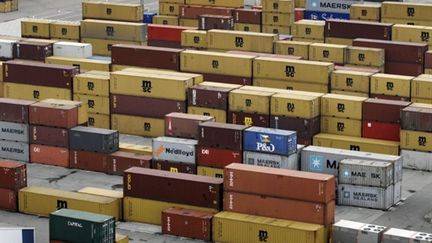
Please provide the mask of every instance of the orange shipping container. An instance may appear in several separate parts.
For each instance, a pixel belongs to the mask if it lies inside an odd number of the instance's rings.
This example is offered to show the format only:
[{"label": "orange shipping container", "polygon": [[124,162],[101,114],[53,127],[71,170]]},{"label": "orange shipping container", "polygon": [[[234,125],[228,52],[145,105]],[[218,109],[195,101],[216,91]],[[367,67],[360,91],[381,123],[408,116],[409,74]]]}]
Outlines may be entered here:
[{"label": "orange shipping container", "polygon": [[30,144],[30,161],[33,163],[44,164],[48,165],[59,166],[69,168],[69,150],[66,148],[57,147],[34,144]]}]

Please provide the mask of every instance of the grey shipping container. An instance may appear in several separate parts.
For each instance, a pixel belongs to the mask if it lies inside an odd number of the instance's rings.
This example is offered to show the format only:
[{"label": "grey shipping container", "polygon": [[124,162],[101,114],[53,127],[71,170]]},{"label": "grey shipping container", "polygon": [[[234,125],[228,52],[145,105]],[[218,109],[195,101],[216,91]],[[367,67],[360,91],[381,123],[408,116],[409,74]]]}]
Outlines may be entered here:
[{"label": "grey shipping container", "polygon": [[0,158],[7,159],[16,160],[18,161],[29,162],[29,144],[27,143],[19,142],[15,142],[3,140],[0,140]]},{"label": "grey shipping container", "polygon": [[374,187],[353,185],[343,184],[338,184],[338,205],[355,206],[367,208],[381,209],[384,210],[388,209],[392,206],[394,201],[393,197],[394,193],[394,188],[392,184],[387,188]]},{"label": "grey shipping container", "polygon": [[384,233],[383,239],[383,243],[423,243],[432,242],[432,234],[407,230],[392,228],[390,229]]},{"label": "grey shipping container", "polygon": [[332,237],[333,243],[345,243],[349,242],[364,243],[381,243],[383,236],[386,227],[358,222],[351,221],[345,220],[340,220],[333,225],[332,233]]},{"label": "grey shipping container", "polygon": [[297,145],[297,153],[292,154],[288,156],[279,155],[275,154],[260,153],[258,152],[244,151],[243,156],[243,163],[246,164],[261,166],[266,167],[278,168],[294,170],[299,170],[300,164],[300,156],[301,151],[304,147],[304,145]]},{"label": "grey shipping container", "polygon": [[403,167],[417,170],[432,171],[432,153],[408,150],[401,150],[401,156],[403,159]]},{"label": "grey shipping container", "polygon": [[87,151],[91,152],[110,153],[116,152],[119,148],[119,135],[118,131],[98,128],[78,126],[70,129],[69,138],[69,143],[70,149]]},{"label": "grey shipping container", "polygon": [[197,140],[187,139],[168,137],[160,137],[153,139],[153,158],[156,160],[168,161],[173,162],[181,162],[185,163],[196,164],[196,146],[199,142]]},{"label": "grey shipping container", "polygon": [[393,178],[393,166],[391,163],[380,161],[363,160],[353,159],[345,159],[340,162],[339,173],[339,178],[338,182],[342,184],[348,184],[368,186],[381,187],[385,188],[389,186],[394,183]]},{"label": "grey shipping container", "polygon": [[29,141],[29,125],[25,124],[9,122],[0,121],[0,139],[13,141],[24,142],[28,143]]}]

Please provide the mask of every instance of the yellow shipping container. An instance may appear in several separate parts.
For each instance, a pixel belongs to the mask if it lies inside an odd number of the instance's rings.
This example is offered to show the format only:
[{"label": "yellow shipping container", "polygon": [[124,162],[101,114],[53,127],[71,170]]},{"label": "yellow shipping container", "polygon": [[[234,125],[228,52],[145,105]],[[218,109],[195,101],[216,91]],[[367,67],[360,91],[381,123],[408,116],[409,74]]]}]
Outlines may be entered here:
[{"label": "yellow shipping container", "polygon": [[183,101],[187,99],[186,92],[187,88],[194,85],[192,78],[186,77],[174,77],[173,75],[155,74],[126,71],[117,71],[111,73],[110,80],[110,93],[117,94],[140,96],[145,97],[169,99]]},{"label": "yellow shipping container", "polygon": [[261,25],[253,24],[239,23],[235,23],[234,26],[234,30],[239,31],[257,32],[261,32]]},{"label": "yellow shipping container", "polygon": [[432,21],[432,15],[429,14],[432,12],[432,5],[425,3],[403,2],[382,2],[381,17],[384,18],[407,19],[417,20]]},{"label": "yellow shipping container", "polygon": [[119,234],[116,233],[115,243],[129,243],[129,239],[128,236],[126,236]]},{"label": "yellow shipping container", "polygon": [[208,47],[207,36],[207,31],[197,30],[186,30],[181,32],[181,45],[184,47],[206,48]]},{"label": "yellow shipping container", "polygon": [[219,178],[223,178],[224,170],[219,168],[215,168],[202,166],[197,166],[197,174],[199,175],[213,177]]},{"label": "yellow shipping container", "polygon": [[59,104],[66,105],[70,105],[78,107],[78,122],[79,124],[83,124],[87,122],[88,120],[88,111],[87,107],[84,103],[80,101],[76,101],[60,99],[49,98],[41,101],[40,102],[46,103]]},{"label": "yellow shipping container", "polygon": [[110,129],[111,122],[110,121],[110,115],[96,114],[92,113],[88,113],[88,126],[93,127],[99,128]]},{"label": "yellow shipping container", "polygon": [[420,151],[428,152],[432,152],[432,133],[430,132],[417,131],[401,130],[400,135],[401,149],[415,150]]},{"label": "yellow shipping container", "polygon": [[322,133],[326,133],[340,135],[357,137],[361,137],[362,135],[362,121],[360,120],[349,119],[330,117],[326,116],[322,116],[321,119],[321,131]]},{"label": "yellow shipping container", "polygon": [[91,187],[85,187],[81,189],[76,192],[90,195],[101,196],[111,198],[113,198],[119,202],[117,203],[121,206],[119,208],[120,216],[119,220],[123,220],[123,192],[121,191],[117,191],[99,188]]},{"label": "yellow shipping container", "polygon": [[154,24],[167,25],[178,26],[179,24],[179,19],[177,16],[161,15],[156,15],[158,16],[153,16],[153,22]]},{"label": "yellow shipping container", "polygon": [[0,97],[4,97],[4,83],[2,82],[0,82]]},{"label": "yellow shipping container", "polygon": [[371,21],[379,22],[381,17],[381,5],[379,4],[367,4],[361,3],[363,4],[352,4],[350,7],[350,19],[356,20]]},{"label": "yellow shipping container", "polygon": [[334,68],[334,64],[326,62],[321,62],[298,60],[289,60],[263,57],[259,57],[254,59],[254,67],[253,72],[254,78],[275,79],[291,81],[301,81],[315,83],[328,84],[330,79],[330,75]]},{"label": "yellow shipping container", "polygon": [[244,0],[214,0],[210,1],[206,0],[185,0],[184,4],[185,3],[187,5],[201,5],[219,7],[223,7],[240,8],[244,6]]},{"label": "yellow shipping container", "polygon": [[74,76],[73,85],[73,94],[82,94],[102,96],[109,96],[109,86],[110,72],[87,72]]},{"label": "yellow shipping container", "polygon": [[252,32],[237,31],[221,30],[214,29],[207,32],[208,42],[208,48],[224,50],[233,50],[246,51],[268,53],[273,53],[273,42],[277,40],[277,35],[273,34],[258,33]]},{"label": "yellow shipping container", "polygon": [[161,225],[161,215],[162,211],[171,207],[176,207],[201,211],[212,213],[217,213],[217,209],[199,207],[168,202],[156,201],[152,200],[129,197],[124,197],[124,217],[125,221],[139,222],[144,223],[159,225]]},{"label": "yellow shipping container", "polygon": [[51,23],[50,24],[50,38],[53,39],[76,40],[77,41],[81,40],[80,39],[80,22],[64,21],[55,21]]},{"label": "yellow shipping container", "polygon": [[430,21],[419,20],[409,19],[388,18],[387,18],[382,18],[381,21],[383,23],[401,24],[404,25],[411,25],[428,26],[432,26],[432,20]]},{"label": "yellow shipping container", "polygon": [[6,11],[6,2],[0,2],[0,13],[5,13]]},{"label": "yellow shipping container", "polygon": [[181,71],[204,73],[224,75],[243,77],[252,77],[252,64],[254,57],[246,55],[232,54],[213,52],[201,51],[190,50],[186,50],[181,53],[181,58],[180,63],[181,67]]},{"label": "yellow shipping container", "polygon": [[281,26],[285,27],[289,27],[293,25],[294,23],[294,15],[292,12],[291,14],[285,13],[279,13],[263,12],[262,15],[262,24],[265,25]]},{"label": "yellow shipping container", "polygon": [[397,75],[387,74],[378,73],[371,76],[371,87],[370,94],[380,94],[394,96],[406,97],[410,97],[411,80],[416,77],[408,76]]},{"label": "yellow shipping container", "polygon": [[306,4],[306,0],[295,0],[295,7],[298,8],[305,8]]},{"label": "yellow shipping container", "polygon": [[101,96],[88,95],[78,94],[74,94],[73,97],[74,100],[84,102],[82,103],[87,104],[88,112],[91,113],[102,114],[109,115],[110,113],[110,99],[109,97]]},{"label": "yellow shipping container", "polygon": [[432,39],[430,38],[432,35],[432,26],[421,26],[405,25],[397,24],[392,26],[392,40],[397,41],[411,42],[420,43],[425,43],[429,45],[432,45]]},{"label": "yellow shipping container", "polygon": [[321,115],[324,116],[347,118],[361,120],[362,118],[362,104],[367,98],[351,96],[334,94],[327,94],[323,96],[322,95]]},{"label": "yellow shipping container", "polygon": [[415,78],[411,81],[411,97],[415,98],[432,99],[432,75],[427,74],[423,74]]},{"label": "yellow shipping container", "polygon": [[111,49],[113,45],[118,44],[139,45],[144,45],[147,43],[145,42],[135,42],[133,41],[115,40],[97,39],[93,38],[82,38],[81,41],[83,43],[87,43],[92,44],[93,50],[93,54],[95,55],[106,56],[110,56],[111,54]]},{"label": "yellow shipping container", "polygon": [[425,68],[424,70],[424,74],[432,74],[432,68]]},{"label": "yellow shipping container", "polygon": [[186,2],[183,0],[160,0],[160,2],[172,3],[176,3],[183,4]]},{"label": "yellow shipping container", "polygon": [[428,104],[432,104],[432,99],[415,98],[414,98],[411,98],[411,102],[421,103]]},{"label": "yellow shipping container", "polygon": [[288,81],[284,80],[264,79],[254,79],[253,83],[254,83],[255,86],[266,87],[281,89],[289,90],[302,91],[314,92],[323,93],[328,93],[329,89],[328,85],[326,84],[311,83],[302,81]]},{"label": "yellow shipping container", "polygon": [[290,14],[294,13],[295,8],[294,3],[296,2],[289,0],[264,0],[260,3],[262,3],[262,8],[263,12],[281,13]]},{"label": "yellow shipping container", "polygon": [[325,39],[325,43],[331,44],[342,45],[352,46],[353,44],[353,39],[340,38],[332,37],[326,37]]},{"label": "yellow shipping container", "polygon": [[324,40],[325,21],[309,20],[302,19],[294,23],[293,35],[298,38],[315,39],[320,40]]},{"label": "yellow shipping container", "polygon": [[291,33],[291,26],[288,27],[286,26],[267,25],[262,25],[262,31],[263,33],[274,34],[281,34],[290,35]]},{"label": "yellow shipping container", "polygon": [[325,43],[325,39],[317,39],[305,38],[293,37],[292,39],[293,41],[302,42],[320,43]]},{"label": "yellow shipping container", "polygon": [[309,46],[310,50],[309,51],[309,60],[318,61],[324,61],[331,62],[339,64],[344,64],[347,60],[347,47],[349,46],[343,45],[326,44],[314,43]]},{"label": "yellow shipping container", "polygon": [[348,59],[347,63],[352,64],[369,66],[380,67],[384,65],[385,60],[385,56],[384,49],[377,48],[357,47],[348,47]]},{"label": "yellow shipping container", "polygon": [[68,89],[56,88],[44,86],[40,86],[24,84],[10,83],[4,83],[4,97],[7,98],[20,99],[38,101],[45,99],[52,98],[71,100],[72,98],[72,92]]},{"label": "yellow shipping container", "polygon": [[399,155],[399,142],[396,142],[383,140],[364,138],[337,135],[331,134],[321,133],[314,136],[313,141],[313,145],[316,146],[328,147],[335,148],[351,150],[367,152],[379,153],[393,155]]},{"label": "yellow shipping container", "polygon": [[142,73],[155,74],[166,75],[176,77],[183,77],[192,79],[194,85],[197,84],[202,83],[204,79],[203,76],[204,75],[192,73],[179,72],[171,70],[156,69],[146,68],[133,67],[125,66],[127,68],[122,69],[123,71],[128,72],[135,72]]},{"label": "yellow shipping container", "polygon": [[40,19],[23,19],[25,20],[21,20],[21,36],[23,37],[36,38],[40,38],[49,39],[50,37],[50,25],[53,21],[54,20]]},{"label": "yellow shipping container", "polygon": [[243,87],[247,87],[242,85],[236,84],[222,83],[206,81],[199,84],[200,85],[205,86],[220,87],[224,88],[237,89]]},{"label": "yellow shipping container", "polygon": [[159,5],[159,15],[176,16],[180,15],[179,14],[180,4],[174,3],[164,2],[160,2]]},{"label": "yellow shipping container", "polygon": [[133,144],[128,143],[124,143],[120,142],[119,145],[119,151],[129,152],[142,155],[152,155],[152,146]]},{"label": "yellow shipping container", "polygon": [[194,27],[198,28],[199,26],[199,20],[197,19],[190,19],[180,18],[179,21],[179,25],[181,26],[190,27]]},{"label": "yellow shipping container", "polygon": [[202,115],[206,116],[210,116],[215,117],[216,122],[225,123],[227,122],[227,112],[224,110],[209,108],[205,107],[189,106],[188,107],[188,113],[191,114]]},{"label": "yellow shipping container", "polygon": [[292,242],[301,243],[328,243],[327,230],[323,225],[312,224],[265,217],[256,216],[224,211],[215,215],[213,219],[213,241],[218,242],[255,243],[265,242],[272,243]]},{"label": "yellow shipping container", "polygon": [[234,90],[229,93],[229,110],[239,112],[255,113],[262,114],[270,114],[270,104],[271,96],[275,93],[271,92],[265,92],[237,89],[239,90]]},{"label": "yellow shipping container", "polygon": [[301,95],[295,94],[284,93],[280,94],[276,94],[272,96],[271,101],[270,114],[272,115],[294,117],[308,119],[316,117],[320,115],[320,98],[312,96]]},{"label": "yellow shipping container", "polygon": [[432,105],[431,104],[419,102],[419,103],[414,102],[409,106],[414,107],[426,108],[431,109],[432,107]]},{"label": "yellow shipping container", "polygon": [[337,70],[331,73],[331,88],[337,90],[352,91],[365,93],[369,93],[370,87],[370,80],[373,73],[353,71],[343,70]]},{"label": "yellow shipping container", "polygon": [[85,71],[84,70],[88,71],[92,70],[103,71],[109,72],[111,63],[110,61],[101,60],[89,59],[78,58],[74,58],[55,56],[50,56],[45,59],[45,62],[49,64],[54,64],[72,66],[79,67],[81,71]]},{"label": "yellow shipping container", "polygon": [[164,119],[159,119],[142,117],[125,115],[115,114],[111,114],[111,129],[117,130],[121,133],[132,135],[142,136],[149,137],[156,137],[163,136],[165,131],[164,130],[165,126]]},{"label": "yellow shipping container", "polygon": [[113,21],[91,19],[81,20],[81,38],[91,38],[113,40],[122,40],[136,42],[145,42],[147,39],[147,26],[143,23],[136,23]]},{"label": "yellow shipping container", "polygon": [[3,82],[4,78],[3,77],[3,62],[0,61],[0,82]]},{"label": "yellow shipping container", "polygon": [[286,55],[290,55],[303,57],[303,59],[308,60],[309,58],[309,45],[313,43],[309,42],[305,42],[289,41],[277,41],[275,42],[274,43],[274,48],[275,54]]},{"label": "yellow shipping container", "polygon": [[331,92],[333,94],[347,95],[352,96],[364,97],[368,98],[369,97],[369,93],[356,92],[341,90],[332,89]]},{"label": "yellow shipping container", "polygon": [[300,91],[283,89],[267,87],[249,86],[243,86],[239,89],[245,90],[260,91],[267,92],[271,92],[277,94],[290,94],[302,96],[310,96],[319,98],[323,96],[323,95],[328,92],[323,93],[317,92]]},{"label": "yellow shipping container", "polygon": [[83,19],[100,19],[113,20],[135,22],[142,22],[143,18],[144,10],[144,6],[140,4],[115,3],[105,2],[100,1],[96,2],[84,1],[82,4],[82,13]]},{"label": "yellow shipping container", "polygon": [[121,215],[119,201],[113,198],[93,195],[86,195],[81,193],[65,191],[55,189],[32,186],[24,188],[19,191],[19,212],[34,215],[46,216],[55,211],[62,208],[66,208],[107,215],[112,216],[119,220]]}]

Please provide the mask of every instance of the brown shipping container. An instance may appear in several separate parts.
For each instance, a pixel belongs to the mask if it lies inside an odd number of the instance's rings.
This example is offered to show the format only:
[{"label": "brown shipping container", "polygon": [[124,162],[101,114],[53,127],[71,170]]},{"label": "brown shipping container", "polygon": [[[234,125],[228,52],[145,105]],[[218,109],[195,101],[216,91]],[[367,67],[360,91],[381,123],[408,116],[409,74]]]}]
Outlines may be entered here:
[{"label": "brown shipping container", "polygon": [[207,122],[199,124],[199,139],[198,144],[201,146],[216,148],[220,148],[232,150],[242,150],[243,140],[243,132],[248,126],[241,125],[221,123],[211,122]]},{"label": "brown shipping container", "polygon": [[255,166],[244,164],[232,164],[225,167],[224,174],[224,190],[238,192],[256,194],[264,196],[268,196],[313,202],[327,203],[335,199],[335,177],[332,175],[297,171]]},{"label": "brown shipping container", "polygon": [[369,98],[384,99],[388,100],[403,101],[410,101],[410,97],[405,97],[395,96],[379,94],[370,94]]},{"label": "brown shipping container", "polygon": [[[166,114],[173,112],[186,112],[186,101],[179,101],[164,99],[153,98],[123,95],[111,94],[110,102],[111,104],[111,113],[141,116],[146,117],[159,118],[163,119]],[[145,109],[142,108],[145,107]]]},{"label": "brown shipping container", "polygon": [[33,101],[20,100],[16,99],[0,98],[0,120],[3,121],[11,122],[24,123],[28,123],[29,121],[29,113],[30,105],[36,103]]},{"label": "brown shipping container", "polygon": [[261,20],[262,10],[254,9],[234,9],[233,12],[234,21],[235,23],[239,23],[252,24],[261,25]]},{"label": "brown shipping container", "polygon": [[422,64],[410,63],[394,62],[386,61],[385,64],[385,73],[391,74],[404,75],[413,76],[417,76],[423,73],[424,69]]},{"label": "brown shipping container", "polygon": [[227,165],[234,163],[243,163],[243,156],[242,151],[236,151],[224,149],[215,148],[197,147],[197,164],[201,166],[206,166],[216,168],[223,168]]},{"label": "brown shipping container", "polygon": [[173,173],[179,173],[196,174],[196,166],[191,164],[185,163],[174,162],[164,161],[160,161],[152,160],[151,164],[151,168],[154,169],[172,172]]},{"label": "brown shipping container", "polygon": [[225,75],[212,74],[204,73],[203,76],[204,76],[204,80],[209,81],[224,83],[232,84],[247,85],[252,85],[252,78],[250,77],[239,77],[235,76]]},{"label": "brown shipping container", "polygon": [[197,19],[202,15],[208,14],[209,15],[229,16],[233,16],[232,15],[233,8],[217,7],[210,7],[195,5],[183,5],[180,8],[179,18],[193,19]]},{"label": "brown shipping container", "polygon": [[78,125],[78,107],[71,105],[59,105],[48,103],[35,103],[30,106],[30,111],[29,118],[30,124],[37,125],[42,125],[56,127],[66,128],[70,128],[74,127]]},{"label": "brown shipping container", "polygon": [[4,210],[13,211],[17,211],[18,209],[18,195],[17,191],[1,188],[0,189],[0,209]]},{"label": "brown shipping container", "polygon": [[152,156],[132,153],[130,152],[118,151],[109,155],[109,162],[108,164],[107,173],[115,175],[123,175],[124,171],[132,167],[136,167],[149,168],[151,167],[151,164]]},{"label": "brown shipping container", "polygon": [[227,123],[237,124],[242,125],[248,126],[269,127],[269,116],[260,114],[252,113],[238,112],[228,111],[227,119]]},{"label": "brown shipping container", "polygon": [[233,192],[229,192],[224,192],[224,211],[229,211],[246,214],[267,217],[298,221],[306,223],[318,224],[328,226],[335,222],[335,209],[336,207],[334,199],[326,203],[319,203],[277,198],[273,197],[264,197],[260,195],[249,194]]},{"label": "brown shipping container", "polygon": [[239,51],[233,50],[235,51],[228,51],[225,53],[237,54],[244,55],[248,55],[258,57],[267,57],[284,59],[297,60],[303,60],[303,57],[299,56],[289,55],[284,55],[267,53],[255,52]]},{"label": "brown shipping container", "polygon": [[134,167],[125,171],[124,178],[124,197],[134,197],[153,200],[177,203],[209,208],[222,209],[222,200],[223,180],[218,178],[213,178],[204,176],[192,175],[181,173],[174,173],[163,171],[148,169]]},{"label": "brown shipping container", "polygon": [[113,46],[111,50],[112,64],[133,66],[142,67],[165,69],[180,71],[180,54],[183,49],[178,49],[158,47],[147,46],[127,45],[118,44]]},{"label": "brown shipping container", "polygon": [[425,68],[432,68],[432,50],[430,50],[426,52],[425,55]]},{"label": "brown shipping container", "polygon": [[298,139],[309,140],[316,134],[320,133],[320,116],[314,118],[308,119],[297,118],[293,117],[277,116],[270,116],[270,127],[273,128],[287,130],[296,131]]},{"label": "brown shipping container", "polygon": [[391,40],[391,32],[393,24],[385,23],[379,23],[367,21],[347,20],[330,19],[325,21],[325,37],[334,37],[351,39],[360,38],[366,38],[382,40]]},{"label": "brown shipping container", "polygon": [[199,133],[198,124],[209,121],[214,121],[216,120],[212,117],[197,115],[173,112],[166,115],[165,118],[165,134],[166,136],[186,138],[195,139],[199,139]]},{"label": "brown shipping container", "polygon": [[168,48],[177,49],[182,48],[181,43],[181,42],[174,41],[158,40],[148,40],[147,43],[148,46],[164,48]]},{"label": "brown shipping container", "polygon": [[0,186],[1,188],[14,190],[20,189],[27,186],[27,169],[26,164],[19,162],[3,160],[0,160]]},{"label": "brown shipping container", "polygon": [[216,87],[204,85],[195,85],[195,86],[188,88],[188,105],[191,106],[207,107],[210,108],[226,110],[228,107],[228,93],[235,88]]},{"label": "brown shipping container", "polygon": [[200,15],[199,20],[199,29],[202,30],[220,29],[227,30],[234,30],[234,21],[232,16],[227,16],[211,15],[205,14],[207,15]]},{"label": "brown shipping container", "polygon": [[398,101],[383,99],[378,99],[372,98],[363,102],[363,112],[362,116],[363,120],[374,121],[393,123],[401,123],[401,113],[404,108],[411,104],[411,102],[403,101]]},{"label": "brown shipping container", "polygon": [[407,130],[414,130],[428,132],[432,132],[432,108],[420,107],[411,106],[404,108],[402,111],[402,129]]},{"label": "brown shipping container", "polygon": [[35,144],[39,144],[43,145],[63,147],[68,148],[69,146],[69,134],[67,129],[61,128],[51,127],[45,126],[31,125],[30,128],[30,143]]},{"label": "brown shipping container", "polygon": [[14,57],[18,59],[32,60],[39,61],[44,61],[46,57],[53,56],[53,44],[51,43],[43,43],[27,42],[23,41],[18,43],[17,42],[14,52]]},{"label": "brown shipping container", "polygon": [[85,170],[99,172],[106,172],[108,171],[109,155],[102,153],[90,152],[74,150],[70,150],[70,168]]},{"label": "brown shipping container", "polygon": [[22,61],[18,60],[3,62],[4,82],[9,82],[25,84],[38,85],[72,89],[73,77],[79,73],[79,69],[76,67],[65,66],[49,64]]},{"label": "brown shipping container", "polygon": [[165,234],[196,239],[202,240],[208,242],[212,242],[212,222],[213,214],[206,212],[187,209],[173,207],[162,211],[162,233]]},{"label": "brown shipping container", "polygon": [[68,168],[70,167],[69,154],[69,150],[66,148],[57,147],[41,145],[34,144],[30,144],[30,159],[31,163],[45,164],[48,165],[59,166],[63,167]]}]

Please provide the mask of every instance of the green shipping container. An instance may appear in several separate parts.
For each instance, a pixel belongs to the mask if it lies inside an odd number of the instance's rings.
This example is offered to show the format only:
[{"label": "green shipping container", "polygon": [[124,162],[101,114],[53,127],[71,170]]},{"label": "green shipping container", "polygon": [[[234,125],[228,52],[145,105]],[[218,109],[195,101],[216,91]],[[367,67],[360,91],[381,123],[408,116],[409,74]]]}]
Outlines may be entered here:
[{"label": "green shipping container", "polygon": [[115,221],[114,217],[103,215],[68,209],[62,209],[50,214],[49,225],[50,223],[50,240],[54,240],[70,242],[91,243],[97,243],[101,242],[108,243],[115,243]]}]

